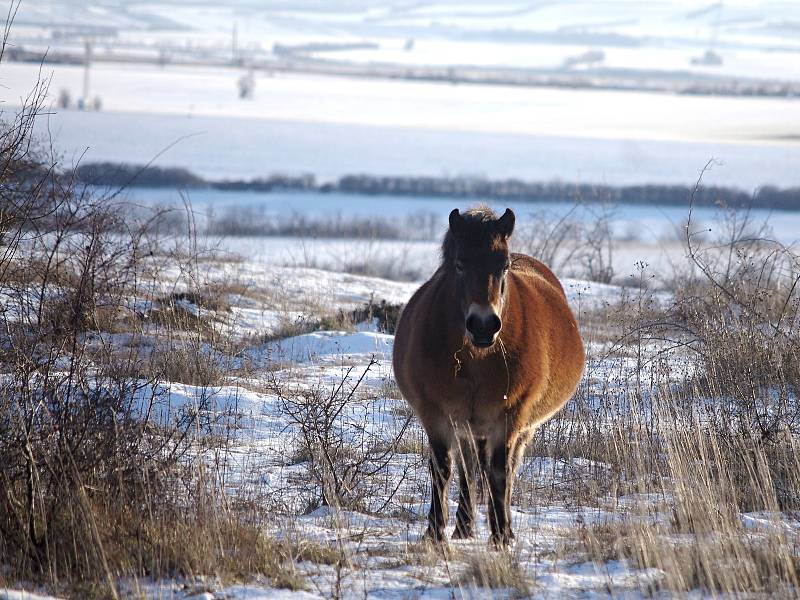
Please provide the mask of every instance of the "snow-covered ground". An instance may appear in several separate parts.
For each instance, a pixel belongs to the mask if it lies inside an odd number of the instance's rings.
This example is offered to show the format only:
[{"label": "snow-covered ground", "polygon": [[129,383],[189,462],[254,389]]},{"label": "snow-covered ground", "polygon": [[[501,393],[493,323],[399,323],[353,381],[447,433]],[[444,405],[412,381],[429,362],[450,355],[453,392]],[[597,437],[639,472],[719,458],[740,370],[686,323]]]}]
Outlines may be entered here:
[{"label": "snow-covered ground", "polygon": [[[420,543],[428,502],[428,481],[423,432],[413,420],[393,383],[391,365],[393,335],[376,331],[374,323],[361,322],[345,330],[315,331],[272,341],[269,335],[286,322],[341,310],[346,311],[370,301],[406,302],[418,285],[307,267],[271,265],[250,255],[235,257],[225,253],[203,264],[197,286],[219,285],[231,307],[217,315],[217,325],[245,343],[234,357],[225,358],[229,373],[221,385],[203,387],[167,382],[158,383],[156,413],[172,419],[183,410],[204,411],[215,418],[230,442],[223,468],[228,493],[262,503],[274,512],[267,534],[299,544],[314,544],[342,558],[338,565],[301,558],[292,566],[305,582],[301,592],[271,588],[264,580],[235,585],[212,578],[123,582],[120,588],[132,597],[219,600],[328,598],[339,589],[342,596],[379,599],[478,597],[594,598],[619,597],[644,598],[665,574],[657,569],[638,567],[628,560],[591,561],[581,549],[588,536],[622,522],[646,525],[670,522],[669,499],[650,493],[588,498],[572,494],[577,481],[603,477],[610,468],[601,462],[580,456],[567,459],[533,455],[526,458],[519,477],[512,516],[517,538],[508,559],[488,549],[485,509],[479,509],[477,538],[473,541],[454,541],[446,555],[439,555]],[[314,393],[341,403],[335,428],[357,456],[387,444],[396,445],[354,487],[361,510],[343,510],[317,506],[320,490],[303,452],[296,410]],[[641,371],[641,357],[610,353],[607,342],[587,338],[588,366],[580,397],[599,408],[603,397],[621,403]],[[584,327],[626,299],[636,301],[640,291],[578,280],[562,279],[571,305]],[[499,560],[507,560],[522,576],[512,587],[488,589],[469,574]],[[778,515],[744,514],[741,525],[754,533],[776,526],[791,540],[800,536],[800,522]],[[166,289],[182,290],[181,274],[167,270],[162,275]],[[41,600],[38,596],[0,589],[0,600]],[[204,310],[184,298],[180,307],[198,315]],[[678,356],[673,373],[693,366]],[[655,302],[670,303],[670,295],[662,292],[652,297]],[[565,408],[565,419],[575,418],[576,404]],[[456,509],[454,489],[450,499],[451,512]],[[644,349],[658,354],[658,344]]]},{"label": "snow-covered ground", "polygon": [[[319,331],[263,344],[247,351],[247,358],[257,370],[244,381],[231,376],[226,386],[210,390],[181,384],[164,384],[171,411],[212,398],[211,409],[222,415],[235,414],[237,435],[229,465],[228,484],[237,494],[255,493],[285,517],[277,519],[272,534],[294,540],[309,540],[328,547],[341,549],[348,560],[338,576],[333,567],[302,561],[295,566],[309,581],[307,592],[272,591],[259,585],[231,586],[205,581],[201,587],[211,590],[207,598],[326,598],[338,577],[344,597],[399,598],[411,595],[422,598],[479,597],[489,592],[460,577],[471,557],[485,555],[488,533],[483,508],[476,541],[452,543],[452,562],[446,569],[436,560],[416,568],[426,550],[419,544],[427,507],[427,467],[421,451],[425,438],[416,423],[401,435],[405,445],[421,449],[413,452],[399,451],[365,486],[363,504],[378,515],[322,507],[298,517],[320,492],[305,474],[306,464],[297,460],[297,425],[288,418],[282,393],[276,396],[257,369],[272,365],[282,365],[268,377],[290,389],[335,388],[342,382],[349,387],[369,368],[358,395],[349,400],[338,421],[356,448],[363,447],[364,438],[391,440],[408,425],[404,403],[391,386],[392,336],[374,331],[367,322],[350,331]],[[614,561],[601,565],[562,556],[558,549],[582,527],[619,521],[619,508],[595,506],[568,506],[534,502],[512,510],[518,538],[512,556],[536,585],[536,596],[549,597],[579,593],[636,593],[659,573]],[[329,308],[349,308],[370,298],[404,302],[417,286],[298,267],[284,268],[258,266],[247,281],[282,281],[288,296],[305,295],[312,298],[324,293]],[[614,305],[627,293],[618,287],[573,280],[563,280],[571,303],[578,314]],[[604,470],[604,465],[576,458],[572,465],[546,458],[532,458],[522,467],[523,479],[547,488],[557,479],[574,477],[576,470]],[[197,584],[170,581],[143,583],[141,588],[149,598],[192,598]],[[604,386],[603,373],[619,370],[619,364],[591,363],[588,371]],[[239,322],[233,326],[239,335],[252,335],[252,323]],[[650,498],[626,498],[631,514]],[[511,597],[520,591],[500,589],[491,593]],[[211,282],[221,274],[212,268],[205,273]],[[452,514],[456,509],[454,496],[450,501]],[[242,265],[228,265],[222,270],[238,268]]]},{"label": "snow-covered ground", "polygon": [[[240,70],[142,65],[97,64],[91,70],[92,95],[101,97],[105,111],[155,113],[185,116],[233,116],[259,119],[429,129],[549,136],[735,142],[782,140],[795,136],[800,114],[800,104],[792,99],[682,96],[657,93],[526,88],[486,85],[452,85],[437,83],[357,79],[304,75],[258,75],[254,99],[239,101],[236,83],[241,74]],[[2,67],[3,98],[13,105],[28,93],[40,72],[39,65],[10,63]],[[51,98],[54,102],[63,88],[74,97],[80,96],[84,69],[78,66],[45,64],[40,73],[51,77]]]},{"label": "snow-covered ground", "polygon": [[[742,120],[758,121],[786,137],[784,141],[732,141],[695,139],[691,125],[684,131],[691,141],[674,141],[671,130],[648,131],[642,139],[631,135],[626,125],[602,138],[592,134],[610,123],[601,119],[576,127],[570,120],[552,127],[552,135],[525,135],[522,121],[518,130],[507,133],[476,131],[488,116],[467,109],[454,129],[356,124],[362,119],[354,113],[346,124],[322,121],[332,100],[322,88],[316,98],[317,107],[302,121],[277,121],[255,117],[241,118],[124,112],[87,113],[59,110],[39,121],[38,132],[52,137],[65,166],[98,161],[183,167],[211,179],[249,179],[277,173],[312,173],[325,182],[347,174],[454,176],[470,176],[619,185],[657,183],[692,185],[708,160],[715,158],[722,163],[705,178],[708,184],[752,190],[766,184],[795,188],[800,185],[796,166],[800,160],[800,146],[790,138],[797,137],[797,115],[764,101],[751,107],[753,112]],[[738,115],[727,121],[718,120],[710,104],[706,120],[713,127],[738,128]],[[550,129],[551,124],[531,104],[524,122]],[[396,111],[416,111],[412,119],[428,117],[412,101],[406,106],[393,106]],[[19,96],[0,87],[0,97],[13,105]],[[617,120],[625,118],[624,110],[613,109]],[[265,103],[269,102],[269,90],[264,89]],[[442,98],[442,110],[447,110],[448,101]],[[646,97],[634,101],[647,104]],[[664,133],[670,140],[657,139]],[[6,68],[0,66],[0,80]],[[494,110],[503,111],[502,103]]]},{"label": "snow-covered ground", "polygon": [[[261,176],[276,171],[311,172],[324,177],[358,172],[420,174],[483,174],[493,177],[560,178],[595,183],[690,181],[712,156],[730,165],[714,183],[750,187],[763,184],[798,185],[790,166],[797,163],[800,103],[790,99],[703,97],[631,92],[512,88],[481,85],[467,86],[294,75],[258,76],[253,100],[236,99],[236,70],[132,65],[98,65],[92,69],[92,94],[103,98],[104,114],[61,112],[41,121],[70,160],[76,160],[89,147],[85,160],[148,161],[171,144],[176,143],[156,164],[186,166],[205,176]],[[27,95],[39,73],[38,65],[5,63],[0,67],[1,98],[11,108]],[[63,88],[78,96],[83,82],[81,67],[45,65],[41,73],[50,77],[51,103]]]}]

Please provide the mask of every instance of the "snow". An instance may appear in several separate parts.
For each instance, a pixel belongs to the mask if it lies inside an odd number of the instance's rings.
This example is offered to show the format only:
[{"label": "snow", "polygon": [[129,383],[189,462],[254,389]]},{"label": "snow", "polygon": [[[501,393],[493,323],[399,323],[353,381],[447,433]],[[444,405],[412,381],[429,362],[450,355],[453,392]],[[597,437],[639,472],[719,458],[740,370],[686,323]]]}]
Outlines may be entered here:
[{"label": "snow", "polygon": [[15,590],[4,588],[0,588],[0,600],[59,600],[52,596],[35,593],[22,590]]},{"label": "snow", "polygon": [[[303,591],[281,590],[275,589],[266,589],[262,587],[252,586],[230,586],[222,590],[222,596],[233,598],[237,600],[309,600],[321,598],[319,595]],[[216,596],[210,595],[209,600],[215,600]]]},{"label": "snow", "polygon": [[[82,160],[145,163],[164,151],[155,164],[184,166],[208,177],[254,177],[276,172],[312,172],[325,180],[348,173],[397,174],[471,174],[539,180],[561,179],[594,183],[692,183],[701,167],[713,156],[727,164],[710,175],[709,182],[749,189],[765,184],[800,185],[797,174],[798,146],[792,124],[800,122],[800,103],[785,99],[711,98],[658,94],[469,86],[300,76],[259,77],[254,101],[242,102],[235,98],[238,71],[173,67],[99,65],[92,70],[93,91],[103,99],[104,113],[86,113],[58,110],[38,123],[42,134],[50,133],[68,162]],[[10,107],[27,94],[39,71],[30,65],[10,63],[0,70],[1,98]],[[79,67],[46,65],[52,100],[65,88],[77,95],[83,76]]]},{"label": "snow", "polygon": [[740,514],[741,522],[744,528],[750,531],[757,532],[771,532],[786,536],[790,539],[796,539],[800,538],[800,521],[794,516],[788,516],[782,513],[772,513],[764,511],[758,512]]},{"label": "snow", "polygon": [[[685,205],[621,205],[605,206],[601,203],[537,202],[430,197],[387,196],[375,197],[361,194],[275,191],[271,192],[232,192],[216,190],[191,190],[182,196],[174,189],[132,188],[122,196],[134,205],[179,207],[187,198],[201,230],[206,220],[227,216],[237,217],[244,222],[248,217],[277,223],[297,221],[302,216],[307,221],[342,223],[358,218],[386,224],[395,228],[403,239],[396,246],[404,249],[400,254],[414,251],[418,241],[438,241],[446,229],[448,215],[453,208],[465,209],[472,205],[486,204],[500,214],[507,208],[513,209],[517,217],[517,233],[512,240],[525,239],[526,230],[542,219],[553,221],[563,218],[586,224],[607,216],[613,237],[620,241],[635,241],[654,244],[658,242],[677,240],[688,214],[688,197]],[[800,211],[776,211],[754,208],[748,213],[755,222],[765,221],[772,229],[772,238],[789,245],[800,240]],[[343,266],[355,253],[371,257],[382,244],[380,239],[368,240],[359,243],[325,240],[328,246],[323,253],[338,257]],[[726,213],[717,206],[695,206],[692,215],[695,222],[709,227],[712,235],[718,233]],[[300,247],[291,258],[297,261],[318,255],[317,244],[322,240],[306,237],[296,241],[306,244],[305,254]],[[730,166],[713,166],[708,175],[729,170]],[[229,238],[218,241],[221,245],[238,244],[236,240]],[[289,245],[293,238],[281,237],[278,242]],[[278,248],[270,248],[270,255],[274,255]],[[251,250],[260,252],[254,243]]]},{"label": "snow", "polygon": [[[659,139],[654,130],[643,137],[630,136],[627,125],[610,137],[591,135],[597,125],[610,122],[584,123],[577,132],[570,123],[555,124],[552,133],[525,133],[523,124],[515,123],[511,132],[476,131],[472,124],[486,121],[483,113],[461,115],[465,120],[456,128],[361,124],[356,113],[345,123],[322,122],[325,113],[309,115],[304,120],[282,121],[255,116],[241,117],[124,112],[90,113],[55,109],[50,117],[37,122],[41,135],[51,134],[67,165],[79,162],[104,161],[143,164],[155,159],[154,165],[184,167],[211,179],[248,179],[277,173],[314,173],[323,182],[356,172],[377,175],[483,176],[496,179],[515,177],[531,181],[563,180],[568,182],[622,184],[669,183],[691,185],[711,157],[723,162],[708,175],[707,183],[751,190],[766,183],[786,187],[800,185],[796,169],[799,151],[791,113],[763,101],[750,107],[754,119],[779,120],[781,140],[757,140],[748,135],[738,141],[698,138],[681,141]],[[524,122],[548,124],[544,114],[531,109]],[[738,115],[725,122],[707,114],[707,121],[737,128]],[[0,97],[13,106],[17,98],[0,87]],[[413,104],[392,107],[395,113],[420,110]],[[9,84],[4,73],[16,64],[0,69],[0,83]],[[644,97],[632,100],[644,106],[650,102]],[[624,119],[624,106],[614,112]],[[506,107],[499,106],[490,113],[506,111]],[[684,107],[689,114],[696,110],[691,106]],[[447,111],[447,98],[441,99]]]},{"label": "snow", "polygon": [[283,360],[299,363],[314,362],[314,358],[328,362],[333,361],[352,360],[372,356],[382,359],[391,359],[393,339],[392,335],[369,332],[348,333],[337,331],[320,331],[269,343],[262,350],[273,360]]},{"label": "snow", "polygon": [[[296,239],[233,238],[224,241],[225,250],[219,260],[206,263],[200,278],[166,286],[163,294],[173,293],[198,284],[223,287],[233,280],[247,291],[225,295],[230,307],[227,311],[210,311],[183,299],[176,303],[192,314],[201,314],[235,337],[252,339],[315,324],[321,314],[333,316],[384,301],[397,305],[405,304],[420,285],[440,265],[438,243],[417,243],[369,242],[370,254],[365,254],[365,242],[354,240],[319,241],[306,243]],[[363,329],[374,329],[373,324],[353,323],[358,332],[315,332],[269,343],[250,357],[255,360],[269,358],[305,362],[315,357],[348,356],[391,356],[391,336]],[[568,300],[576,313],[612,308],[625,299],[642,297],[645,301],[668,304],[672,295],[662,291],[653,292],[564,277],[561,281]],[[292,264],[291,249],[302,245],[316,257],[313,262],[331,269],[341,268],[346,256],[366,258],[374,264],[389,263],[396,266],[401,259],[406,267],[418,275],[418,281],[404,282]],[[176,271],[164,273],[179,280],[181,274]],[[279,262],[288,262],[290,266],[281,266]],[[337,258],[329,262],[326,257]]]},{"label": "snow", "polygon": [[[133,5],[115,1],[44,0],[22,7],[18,20],[29,44],[37,40],[38,28],[60,24],[98,25],[118,28],[119,43],[132,47],[185,49],[190,46],[208,56],[229,58],[231,29],[235,22],[241,51],[268,58],[273,44],[369,42],[378,46],[374,49],[315,53],[318,57],[361,63],[444,65],[462,64],[560,68],[565,57],[590,47],[606,50],[605,68],[640,69],[664,73],[677,71],[721,75],[784,78],[797,77],[798,67],[792,52],[798,48],[794,23],[799,16],[796,4],[783,2],[727,2],[719,6],[699,0],[691,2],[588,2],[577,0],[554,3],[523,3],[513,0],[466,2],[349,2],[334,6],[311,1],[263,5],[240,0],[216,6],[194,1],[175,3],[151,2]],[[689,58],[710,47],[724,54],[724,64],[714,70],[691,65]],[[78,47],[72,39],[59,41],[65,47]],[[409,38],[415,41],[412,49],[405,49]]]},{"label": "snow", "polygon": [[558,595],[576,591],[584,591],[588,589],[598,589],[607,588],[636,590],[650,581],[656,582],[663,575],[658,569],[648,569],[636,574],[632,573],[629,565],[625,562],[612,560],[605,563],[588,562],[568,567],[563,571],[544,575],[538,581],[548,588],[550,592]]}]

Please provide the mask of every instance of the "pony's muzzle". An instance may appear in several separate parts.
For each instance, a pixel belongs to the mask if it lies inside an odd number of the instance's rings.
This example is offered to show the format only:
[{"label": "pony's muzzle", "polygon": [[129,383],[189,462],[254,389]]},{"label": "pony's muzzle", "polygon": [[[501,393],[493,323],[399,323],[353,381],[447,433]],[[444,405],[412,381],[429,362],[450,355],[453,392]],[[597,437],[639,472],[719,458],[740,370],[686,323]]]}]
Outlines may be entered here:
[{"label": "pony's muzzle", "polygon": [[490,307],[481,307],[473,304],[468,311],[465,322],[466,330],[472,344],[478,347],[485,348],[493,345],[502,326],[502,321],[495,311]]}]

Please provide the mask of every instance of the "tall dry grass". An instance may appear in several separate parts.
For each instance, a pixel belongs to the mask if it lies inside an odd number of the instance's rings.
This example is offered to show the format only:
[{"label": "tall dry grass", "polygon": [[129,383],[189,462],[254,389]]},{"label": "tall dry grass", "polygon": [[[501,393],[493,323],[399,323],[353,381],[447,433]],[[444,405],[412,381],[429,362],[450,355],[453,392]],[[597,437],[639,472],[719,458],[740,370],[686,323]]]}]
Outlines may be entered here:
[{"label": "tall dry grass", "polygon": [[686,233],[686,263],[672,280],[672,297],[665,298],[646,289],[646,281],[616,305],[579,315],[590,352],[587,376],[575,398],[562,413],[541,428],[529,453],[533,456],[552,456],[565,466],[548,489],[525,484],[525,473],[518,487],[519,502],[535,505],[557,502],[600,506],[614,516],[606,524],[589,526],[568,550],[583,559],[601,562],[617,557],[637,569],[656,569],[642,580],[642,593],[699,591],[715,596],[795,597],[800,583],[800,538],[796,518],[800,500],[800,463],[797,438],[800,397],[800,307],[798,253],[779,244],[744,211],[731,211],[722,225],[722,236],[700,240],[689,217]]},{"label": "tall dry grass", "polygon": [[[303,578],[293,570],[294,554],[285,543],[268,538],[259,526],[265,513],[227,501],[224,483],[228,438],[220,435],[220,422],[234,417],[210,410],[214,386],[222,382],[228,367],[222,362],[227,342],[212,317],[185,311],[185,302],[200,303],[211,315],[226,307],[207,303],[190,210],[184,214],[184,235],[164,237],[163,218],[175,223],[174,214],[129,209],[115,192],[98,196],[63,173],[54,152],[33,137],[34,123],[43,110],[48,85],[41,80],[21,109],[0,123],[0,508],[0,583],[29,582],[72,597],[119,597],[121,579],[205,575],[237,579],[262,575],[278,586],[301,587]],[[166,382],[181,381],[198,386],[193,405],[173,405]],[[180,275],[183,296],[164,288],[164,269]]]}]

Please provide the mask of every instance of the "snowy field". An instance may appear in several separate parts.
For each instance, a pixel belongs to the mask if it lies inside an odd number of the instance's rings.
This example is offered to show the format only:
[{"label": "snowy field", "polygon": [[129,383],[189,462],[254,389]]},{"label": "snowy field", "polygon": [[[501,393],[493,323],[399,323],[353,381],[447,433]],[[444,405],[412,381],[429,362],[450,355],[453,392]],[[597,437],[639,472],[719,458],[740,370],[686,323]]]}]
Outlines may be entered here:
[{"label": "snowy field", "polygon": [[[236,99],[237,70],[133,65],[96,65],[92,70],[92,94],[102,98],[103,112],[96,113],[57,109],[37,123],[38,134],[54,142],[66,166],[80,162],[107,161],[185,167],[207,178],[251,178],[277,173],[311,173],[324,181],[346,174],[461,175],[546,181],[555,179],[597,184],[666,183],[692,184],[709,158],[717,159],[721,165],[706,176],[708,184],[752,190],[761,185],[800,186],[796,166],[800,160],[800,102],[789,99],[749,98],[717,98],[631,92],[526,89],[478,85],[471,86],[294,75],[257,76],[254,98],[243,101]],[[26,97],[40,72],[35,64],[4,63],[0,71],[2,109],[8,114]],[[49,107],[63,90],[79,97],[83,72],[79,67],[44,65],[40,75],[50,79]]]},{"label": "snowy field", "polygon": [[[203,219],[238,212],[277,219],[300,215],[313,219],[325,219],[331,221],[351,219],[385,219],[413,239],[439,240],[441,230],[447,225],[447,217],[453,208],[466,208],[481,201],[456,198],[373,196],[339,193],[289,192],[232,192],[213,190],[194,190],[183,193],[183,198],[189,201],[201,224]],[[590,203],[575,205],[568,202],[487,201],[487,205],[500,212],[510,207],[524,225],[545,217],[554,220],[570,217],[586,220],[599,218],[606,209],[611,219],[614,239],[647,242],[674,240],[688,216],[688,198],[686,206],[615,205],[611,207]],[[793,211],[773,211],[766,209],[751,209],[750,215],[754,222],[767,224],[774,238],[789,246],[800,241],[800,213]],[[147,206],[182,206],[182,197],[176,190],[132,188],[124,192],[125,199],[133,204]],[[725,212],[713,207],[693,207],[693,218],[704,225],[713,226],[722,220]],[[408,232],[414,226],[423,230]]]},{"label": "snowy field", "polygon": [[[563,128],[553,127],[532,107],[528,109],[528,122],[553,129],[546,135],[514,133],[489,133],[477,130],[484,118],[478,111],[462,114],[459,127],[451,129],[355,124],[361,118],[357,111],[349,116],[350,124],[324,122],[331,101],[320,90],[316,110],[309,110],[302,121],[270,120],[259,117],[242,118],[119,112],[84,113],[73,111],[58,111],[38,123],[38,132],[53,138],[67,167],[80,162],[105,161],[183,167],[211,179],[246,179],[278,173],[312,173],[321,181],[333,180],[345,174],[457,176],[478,176],[498,179],[514,177],[530,181],[560,181],[618,185],[656,183],[691,185],[711,157],[722,163],[705,176],[708,184],[752,190],[763,185],[800,186],[797,165],[800,161],[800,144],[788,140],[784,142],[672,141],[649,138],[637,140],[624,126],[609,137],[587,137],[595,126],[606,126],[600,121],[578,128],[565,122]],[[768,126],[788,135],[800,117],[773,109],[766,99],[753,107],[753,119],[771,121]],[[416,111],[413,103],[395,107],[399,111]],[[736,127],[739,120],[733,117],[721,127]],[[7,90],[0,89],[0,97],[15,101]],[[504,112],[498,106],[488,117]],[[448,110],[444,98],[441,110]],[[707,122],[718,123],[712,115]]]},{"label": "snowy field", "polygon": [[[306,236],[204,236],[204,243],[224,253],[248,258],[243,269],[257,265],[315,268],[338,272],[365,272],[401,280],[420,281],[432,274],[439,262],[440,233],[446,226],[448,215],[453,208],[465,209],[479,202],[459,199],[388,197],[298,192],[230,192],[211,190],[197,190],[181,194],[168,189],[133,188],[125,192],[125,200],[137,206],[177,207],[177,214],[183,214],[183,201],[189,201],[199,230],[218,219],[232,218],[238,222],[290,223],[304,219],[310,228],[314,223],[336,224],[359,220],[394,227],[399,239],[382,239],[378,236],[361,239],[343,239]],[[641,264],[646,263],[661,285],[672,276],[674,266],[685,260],[684,230],[689,208],[683,207],[554,203],[494,202],[488,203],[497,213],[511,207],[517,216],[518,232],[513,241],[515,251],[535,252],[536,238],[544,230],[565,229],[564,220],[583,228],[590,228],[600,219],[608,219],[609,243],[614,246],[608,260],[615,274],[614,282],[622,283],[639,272]],[[800,241],[800,212],[785,212],[754,209],[750,214],[752,232],[764,226],[763,234],[789,247],[797,247]],[[693,210],[693,231],[702,231],[705,238],[723,235],[730,224],[726,212],[710,207],[698,207]],[[582,262],[576,257],[569,261],[554,264],[562,276],[585,277]],[[577,238],[564,246],[580,242]]]},{"label": "snowy field", "polygon": [[[170,419],[187,411],[201,412],[227,442],[223,454],[215,460],[231,499],[257,503],[271,515],[264,532],[304,550],[291,565],[302,590],[278,589],[261,580],[240,584],[209,577],[119,582],[121,594],[129,598],[229,600],[350,597],[383,599],[418,598],[645,598],[665,580],[665,571],[619,558],[598,559],[592,548],[599,537],[623,527],[670,527],[674,509],[669,491],[637,492],[639,482],[625,482],[627,491],[602,488],[613,468],[579,449],[567,456],[553,456],[547,445],[534,446],[521,467],[512,513],[517,538],[508,556],[487,549],[486,511],[480,507],[476,540],[450,542],[447,551],[435,551],[420,542],[429,500],[424,436],[394,384],[391,366],[393,335],[378,330],[377,321],[363,320],[339,329],[319,329],[297,334],[286,333],[318,318],[381,302],[404,303],[419,285],[302,266],[276,266],[270,255],[244,245],[233,255],[233,247],[204,257],[193,274],[177,268],[166,268],[160,274],[161,293],[177,294],[179,310],[209,319],[234,342],[232,353],[213,351],[225,373],[222,384],[200,386],[164,381],[140,393],[158,398],[156,412]],[[646,379],[664,384],[683,382],[696,368],[685,352],[667,349],[659,339],[628,346],[612,342],[605,331],[607,316],[624,306],[669,306],[672,294],[569,279],[562,279],[570,304],[580,322],[587,348],[587,369],[578,393],[547,429],[546,439],[560,443],[562,432],[586,425],[614,432],[624,414],[647,423],[648,400],[631,393]],[[302,452],[300,410],[315,394],[339,403],[333,430],[356,456],[365,453],[368,466],[351,485],[357,508],[340,509],[319,505],[320,485]],[[744,535],[759,539],[777,528],[783,541],[800,543],[800,524],[788,514],[744,512],[735,518]],[[216,311],[179,294],[194,289],[218,289],[227,307]],[[486,565],[508,565],[509,573],[484,580]],[[125,335],[102,333],[96,343],[125,344]],[[0,598],[38,600],[38,596],[0,589]],[[455,511],[455,489],[450,492],[451,513]],[[361,255],[364,250],[354,245],[348,253]],[[436,257],[433,245],[423,247]]]},{"label": "snowy field", "polygon": [[[170,581],[136,581],[121,586],[133,596],[151,598],[263,599],[270,598],[328,598],[335,585],[345,597],[406,598],[481,597],[488,592],[499,597],[515,597],[520,590],[486,590],[458,575],[476,557],[494,558],[486,546],[485,510],[481,508],[476,541],[452,542],[452,555],[446,567],[419,543],[427,507],[427,468],[422,449],[426,440],[416,423],[409,424],[404,401],[391,391],[392,336],[375,331],[367,321],[348,331],[320,331],[254,346],[233,361],[246,361],[252,371],[248,377],[228,376],[225,386],[208,388],[164,382],[157,392],[166,415],[198,406],[236,422],[220,424],[220,431],[236,430],[226,463],[226,480],[230,493],[244,497],[257,496],[277,513],[270,534],[341,551],[348,559],[342,571],[328,565],[300,561],[295,567],[308,582],[306,591],[275,590],[261,584],[229,585],[210,579]],[[408,450],[397,453],[365,485],[364,512],[321,508],[306,510],[320,491],[306,476],[306,465],[295,458],[298,431],[280,396],[267,390],[278,380],[282,389],[335,388],[343,380],[348,387],[363,373],[367,373],[356,397],[349,401],[338,421],[354,437],[353,444],[383,440],[390,444],[399,434]],[[231,310],[221,318],[235,337],[250,339],[269,333],[283,322],[309,317],[308,311],[350,309],[373,299],[404,303],[417,286],[304,268],[270,268],[260,264],[214,262],[204,272],[204,283],[237,281],[248,289],[247,294],[231,296]],[[534,584],[535,596],[545,598],[573,594],[633,593],[660,575],[655,571],[637,569],[617,560],[601,565],[560,556],[560,545],[575,537],[580,528],[619,521],[620,509],[611,504],[565,505],[561,499],[551,504],[534,492],[512,511],[518,540],[513,549],[514,558]],[[521,477],[536,489],[562,485],[577,472],[590,473],[604,470],[604,465],[578,459],[571,465],[545,457],[532,457],[523,465]],[[625,293],[621,288],[565,279],[564,283],[573,309],[579,314],[617,304]],[[591,357],[586,380],[600,382],[604,373],[624,372],[631,367]],[[633,515],[652,499],[631,496],[613,500]],[[39,600],[38,596],[0,590],[0,598]],[[201,313],[202,307],[187,305],[185,309]],[[455,497],[450,497],[451,511],[455,511]],[[278,306],[287,299],[295,305]]]},{"label": "snowy field", "polygon": [[[792,99],[688,96],[639,92],[573,90],[375,80],[305,75],[258,75],[253,100],[238,101],[236,83],[242,72],[231,68],[199,68],[170,66],[99,64],[91,68],[92,95],[101,97],[104,110],[116,112],[158,113],[185,116],[227,116],[275,120],[498,133],[549,136],[731,142],[774,142],[796,138],[800,104]],[[50,97],[54,102],[62,88],[77,97],[81,94],[83,67],[67,65],[42,65],[11,63],[3,65],[4,101],[13,105],[28,94],[40,73],[50,79]]]},{"label": "snowy field", "polygon": [[[526,583],[507,589],[489,589],[468,577],[476,561],[498,561],[498,555],[486,548],[485,510],[481,507],[476,541],[451,541],[448,552],[441,557],[420,543],[428,499],[423,433],[409,415],[391,382],[392,336],[376,331],[373,324],[364,321],[351,330],[314,332],[248,347],[244,354],[224,359],[232,370],[246,362],[249,375],[229,375],[222,386],[203,387],[163,382],[157,392],[166,415],[197,407],[223,417],[219,431],[232,436],[224,468],[228,492],[241,498],[256,498],[276,513],[268,533],[297,544],[323,548],[345,558],[339,566],[301,559],[292,567],[306,582],[304,591],[275,590],[264,583],[231,584],[211,578],[122,582],[124,596],[164,599],[253,600],[280,598],[330,598],[332,593],[374,599],[512,597],[559,598],[647,597],[646,590],[660,582],[664,572],[617,559],[602,563],[587,559],[576,540],[623,522],[647,526],[670,523],[669,498],[637,494],[601,497],[585,504],[571,499],[574,477],[603,477],[609,466],[579,457],[567,460],[531,455],[522,466],[512,518],[518,535],[510,556]],[[270,267],[257,261],[210,261],[203,269],[203,284],[236,282],[248,291],[228,296],[231,306],[220,322],[235,338],[255,339],[288,322],[310,318],[315,312],[354,308],[372,299],[404,303],[417,285],[305,268]],[[363,511],[313,507],[320,490],[307,473],[308,464],[297,458],[298,425],[286,408],[287,390],[329,390],[351,385],[364,374],[363,382],[336,421],[355,446],[402,441],[403,447],[364,482]],[[589,336],[587,372],[579,394],[580,403],[622,402],[628,386],[641,375],[637,361],[609,354],[608,345],[592,340],[589,314],[609,310],[631,294],[622,288],[575,280],[563,280],[571,305]],[[800,524],[788,518],[776,526],[775,515],[741,514],[743,526],[753,531],[782,526],[788,539],[798,540]],[[0,590],[0,598],[38,600],[39,596]],[[180,274],[164,273],[166,288],[181,289]],[[690,368],[679,357],[672,367],[676,376]],[[565,408],[565,419],[577,418],[578,403]],[[187,302],[183,308],[199,314],[205,309]],[[660,294],[655,301],[669,303],[670,295]],[[450,495],[451,515],[455,510],[455,496]],[[645,348],[648,353],[658,351],[658,344]]]}]

